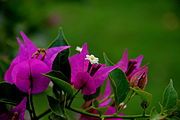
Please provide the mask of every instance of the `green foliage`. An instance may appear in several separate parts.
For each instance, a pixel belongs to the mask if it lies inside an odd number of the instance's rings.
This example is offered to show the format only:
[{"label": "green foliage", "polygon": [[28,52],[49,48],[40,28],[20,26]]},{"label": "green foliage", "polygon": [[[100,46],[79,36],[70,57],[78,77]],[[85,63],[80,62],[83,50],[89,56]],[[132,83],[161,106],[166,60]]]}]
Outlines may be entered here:
[{"label": "green foliage", "polygon": [[63,102],[61,103],[57,100],[54,98],[50,96],[47,96],[48,100],[49,106],[52,112],[56,115],[62,118],[65,118],[64,104]]},{"label": "green foliage", "polygon": [[[68,79],[67,80],[69,83],[70,75],[70,65],[68,59],[68,58],[70,51],[71,50],[67,49],[58,54],[53,63],[53,65],[52,69],[57,71],[61,71]],[[60,28],[58,34],[58,35],[55,39],[49,46],[49,48],[53,47],[62,46],[67,46],[69,45],[66,39],[65,38],[62,28]],[[65,80],[64,78],[63,80]]]},{"label": "green foliage", "polygon": [[171,79],[168,85],[165,89],[164,91],[162,104],[164,109],[164,110],[168,110],[173,108],[177,105],[178,95],[176,91],[173,86],[173,82]]},{"label": "green foliage", "polygon": [[161,114],[160,115],[154,107],[151,111],[150,118],[150,120],[160,120],[165,118],[166,116]]},{"label": "green foliage", "polygon": [[56,77],[65,81],[69,80],[68,79],[61,71],[57,71],[53,70],[49,72],[48,75],[51,76]]},{"label": "green foliage", "polygon": [[[135,93],[141,97],[142,100],[142,108],[144,106],[144,107],[147,106],[148,107],[152,99],[152,94],[149,93],[139,88],[131,88]],[[144,104],[144,105],[143,104]],[[146,105],[145,104],[146,104]],[[145,105],[145,106],[144,106]]]},{"label": "green foliage", "polygon": [[68,83],[63,80],[53,76],[51,76],[47,74],[45,76],[51,79],[53,83],[57,86],[57,89],[62,90],[63,90],[66,95],[67,93],[67,97],[70,98],[72,97],[74,92],[72,86]]},{"label": "green foliage", "polygon": [[25,96],[25,94],[18,90],[15,85],[11,85],[11,84],[5,82],[1,82],[0,85],[0,92],[1,90],[0,95],[0,102],[6,103],[9,104],[15,105],[21,102],[21,101]]},{"label": "green foliage", "polygon": [[[129,88],[129,84],[124,73],[120,69],[116,69],[112,71],[109,76],[110,76],[111,85],[113,90],[115,101],[115,102],[117,106],[122,102],[124,101],[127,96],[130,89]],[[112,66],[113,64],[108,58],[105,53],[104,55],[105,62],[108,66]]]},{"label": "green foliage", "polygon": [[173,120],[180,119],[180,106],[179,108],[180,104],[179,103],[177,91],[176,91],[173,86],[173,82],[171,79],[169,83],[165,89],[163,94],[162,105],[160,103],[161,110],[159,114],[155,108],[152,109],[151,114],[151,120],[164,119]]}]

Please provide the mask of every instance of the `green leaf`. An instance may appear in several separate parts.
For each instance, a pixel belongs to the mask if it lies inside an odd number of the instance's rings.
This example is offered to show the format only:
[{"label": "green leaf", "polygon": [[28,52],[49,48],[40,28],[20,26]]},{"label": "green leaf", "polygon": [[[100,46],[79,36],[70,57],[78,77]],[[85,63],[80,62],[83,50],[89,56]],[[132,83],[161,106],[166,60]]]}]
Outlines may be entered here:
[{"label": "green leaf", "polygon": [[98,97],[100,93],[100,88],[101,90],[100,86],[96,91],[97,92],[91,95],[84,95],[83,98],[85,101],[88,101]]},{"label": "green leaf", "polygon": [[67,118],[61,117],[53,113],[49,116],[49,120],[69,120]]},{"label": "green leaf", "polygon": [[3,102],[9,104],[15,105],[21,102],[21,100],[25,97],[25,93],[23,93],[19,90],[17,89],[15,85],[11,85],[11,84],[5,82],[1,82],[0,85],[0,92],[1,90],[0,95],[0,102]]},{"label": "green leaf", "polygon": [[51,76],[47,74],[45,75],[43,75],[51,79],[53,83],[57,86],[57,89],[58,87],[60,91],[63,90],[66,94],[67,92],[67,97],[70,98],[73,96],[74,92],[74,91],[71,85],[63,80],[60,79],[56,77]]},{"label": "green leaf", "polygon": [[152,108],[150,115],[150,120],[163,120],[166,116],[167,115],[163,115],[159,114],[155,108],[156,107]]},{"label": "green leaf", "polygon": [[[114,70],[110,73],[111,83],[112,88],[114,93],[115,101],[115,102],[117,106],[124,101],[127,96],[130,89],[129,87],[130,87],[127,78],[126,80],[126,76],[120,69],[116,69]],[[110,66],[114,65],[108,58],[105,53],[104,56],[104,57],[106,65]]]},{"label": "green leaf", "polygon": [[99,114],[103,115],[107,110],[109,108],[105,107],[100,107],[95,109],[97,110]]},{"label": "green leaf", "polygon": [[[61,71],[68,79],[69,81],[71,71],[70,66],[68,59],[68,58],[70,51],[71,50],[67,49],[58,54],[53,63],[52,69],[57,71]],[[53,47],[62,46],[67,46],[69,45],[67,41],[64,36],[64,34],[62,28],[60,28],[58,34],[58,35],[55,39],[50,45],[49,48]]]},{"label": "green leaf", "polygon": [[99,101],[98,100],[94,100],[92,103],[92,106],[96,108],[99,106]]},{"label": "green leaf", "polygon": [[48,100],[49,106],[51,110],[54,114],[63,118],[65,118],[65,114],[63,102],[62,104],[57,100],[54,98],[50,96],[47,96]]},{"label": "green leaf", "polygon": [[68,79],[61,71],[57,71],[53,70],[51,71],[48,73],[47,73],[49,76],[56,77],[63,80],[67,81]]},{"label": "green leaf", "polygon": [[152,99],[152,94],[149,93],[139,88],[131,88],[135,93],[141,97],[142,101],[146,103],[147,107],[148,107]]},{"label": "green leaf", "polygon": [[174,108],[176,106],[178,98],[178,95],[176,91],[173,86],[173,82],[171,79],[168,85],[165,89],[164,91],[162,104],[164,109],[166,110]]},{"label": "green leaf", "polygon": [[[49,71],[51,72],[47,73],[50,77],[51,76],[61,79],[65,81],[68,81],[66,76],[60,71]],[[65,95],[64,97],[63,93],[61,89],[60,91],[60,87],[59,89],[58,86],[54,84],[53,87],[53,92],[56,98],[60,100],[60,99],[63,100],[64,100]]]}]

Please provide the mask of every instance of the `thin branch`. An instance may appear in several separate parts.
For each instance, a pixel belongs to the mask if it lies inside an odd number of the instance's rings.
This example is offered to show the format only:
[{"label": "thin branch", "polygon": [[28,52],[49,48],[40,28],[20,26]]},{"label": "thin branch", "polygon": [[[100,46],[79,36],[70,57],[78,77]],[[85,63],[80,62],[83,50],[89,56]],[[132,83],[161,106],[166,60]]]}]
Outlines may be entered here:
[{"label": "thin branch", "polygon": [[91,117],[98,118],[105,118],[103,119],[107,118],[105,119],[110,118],[117,118],[128,119],[143,118],[148,118],[151,116],[147,115],[143,115],[145,116],[141,115],[126,115],[122,116],[114,114],[112,115],[105,115],[99,116],[101,115],[97,114],[90,113],[80,109],[69,107],[66,108],[74,112],[86,115]]}]

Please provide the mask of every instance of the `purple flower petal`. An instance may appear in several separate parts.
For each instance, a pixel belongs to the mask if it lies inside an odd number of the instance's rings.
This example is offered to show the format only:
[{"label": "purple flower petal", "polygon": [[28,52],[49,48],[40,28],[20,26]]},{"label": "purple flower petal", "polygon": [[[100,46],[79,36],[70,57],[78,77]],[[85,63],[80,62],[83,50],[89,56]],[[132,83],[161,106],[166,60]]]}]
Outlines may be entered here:
[{"label": "purple flower petal", "polygon": [[69,62],[71,67],[71,82],[73,85],[74,81],[76,81],[76,77],[79,72],[86,72],[88,68],[88,65],[89,61],[85,60],[85,58],[88,53],[88,49],[87,44],[84,44],[82,48],[82,49],[81,53],[76,54],[72,56],[69,58]]},{"label": "purple flower petal", "polygon": [[69,48],[71,46],[59,46],[61,47],[56,47],[50,48],[46,50],[46,55],[44,61],[48,66],[50,66],[51,69],[54,60],[58,54],[59,53],[64,50]]},{"label": "purple flower petal", "polygon": [[99,107],[105,107],[110,103],[112,99],[111,98],[107,98],[111,95],[111,88],[110,81],[108,78],[105,89],[103,96],[100,98],[100,100],[107,99],[100,104],[99,103]]},{"label": "purple flower petal", "polygon": [[123,54],[122,58],[118,63],[120,69],[124,72],[126,72],[128,68],[128,50],[126,49]]},{"label": "purple flower petal", "polygon": [[15,66],[12,72],[12,75],[15,80],[15,84],[21,91],[25,92],[29,92],[30,87],[31,88],[31,92],[34,93],[39,93],[47,89],[48,85],[50,81],[48,78],[43,76],[42,74],[46,73],[50,71],[50,69],[46,64],[41,61],[36,59],[31,59],[33,60],[28,60],[18,64],[18,65]]},{"label": "purple flower petal", "polygon": [[0,120],[24,120],[24,117],[26,109],[27,98],[25,97],[18,105],[8,112],[6,113],[1,114],[0,116]]},{"label": "purple flower petal", "polygon": [[141,67],[135,71],[134,72],[130,78],[130,82],[132,85],[140,87],[142,89],[146,86],[147,82],[147,77],[148,67],[146,66],[142,66],[144,67]]},{"label": "purple flower petal", "polygon": [[139,56],[135,59],[137,62],[136,68],[137,67],[138,69],[141,65],[142,61],[144,57],[145,56],[141,55]]},{"label": "purple flower petal", "polygon": [[10,65],[9,69],[7,70],[5,74],[5,78],[4,79],[10,83],[13,83],[14,82],[12,78],[12,74],[11,76],[12,72],[12,71],[15,65],[23,61],[28,59],[27,54],[28,54],[26,49],[25,49],[24,45],[20,40],[18,37],[17,39],[19,46],[19,52],[16,58],[14,58]]},{"label": "purple flower petal", "polygon": [[19,113],[19,117],[18,115],[19,119],[17,120],[24,120],[24,117],[26,109],[27,98],[25,97],[21,102],[20,104],[19,104],[13,109],[10,111],[14,113],[15,112]]},{"label": "purple flower petal", "polygon": [[112,66],[104,67],[99,68],[99,69],[95,74],[92,79],[93,79],[97,88],[103,84],[104,80],[106,80],[110,72],[118,67],[117,64],[116,66]]},{"label": "purple flower petal", "polygon": [[25,32],[20,32],[21,35],[24,41],[24,45],[27,50],[29,58],[31,58],[32,55],[35,51],[36,53],[37,48],[36,45],[32,42],[31,41],[24,33]]},{"label": "purple flower petal", "polygon": [[96,92],[96,87],[92,81],[92,77],[86,72],[79,72],[76,77],[76,81],[74,81],[74,84],[73,84],[76,89],[82,89],[82,93],[86,95],[88,95],[92,94]]}]

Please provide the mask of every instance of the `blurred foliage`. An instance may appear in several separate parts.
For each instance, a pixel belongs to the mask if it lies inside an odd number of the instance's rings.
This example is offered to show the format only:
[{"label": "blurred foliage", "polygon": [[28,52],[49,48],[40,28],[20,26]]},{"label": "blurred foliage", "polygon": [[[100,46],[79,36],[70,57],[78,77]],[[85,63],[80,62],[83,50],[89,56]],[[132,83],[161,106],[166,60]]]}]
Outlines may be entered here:
[{"label": "blurred foliage", "polygon": [[[18,47],[15,37],[19,36],[19,31],[23,31],[39,46],[44,47],[48,45],[55,37],[59,27],[62,26],[66,36],[72,46],[72,53],[74,53],[74,49],[76,45],[80,46],[83,42],[88,42],[91,52],[97,56],[103,61],[102,53],[104,50],[115,63],[121,58],[122,53],[125,48],[129,48],[130,57],[134,57],[141,53],[145,56],[144,63],[149,64],[149,83],[146,89],[153,94],[153,100],[152,105],[160,101],[161,95],[170,78],[173,79],[175,88],[180,92],[179,84],[180,85],[179,77],[180,65],[179,63],[180,59],[180,34],[180,4],[179,0],[153,0],[149,1],[139,0],[134,1],[130,0],[123,1],[121,0],[76,0],[30,0],[0,0],[0,79],[3,80],[3,73],[7,68],[10,62],[17,53]],[[128,108],[125,112],[129,113],[132,112],[138,112],[141,108],[139,107],[140,103],[137,102],[139,98],[134,98],[135,102],[128,103]],[[39,111],[46,108],[46,101],[39,103],[42,107],[37,109]],[[81,100],[76,100],[80,103]],[[131,109],[135,107],[138,109]],[[44,97],[40,98],[44,100]],[[37,100],[39,99],[37,95]]]}]

